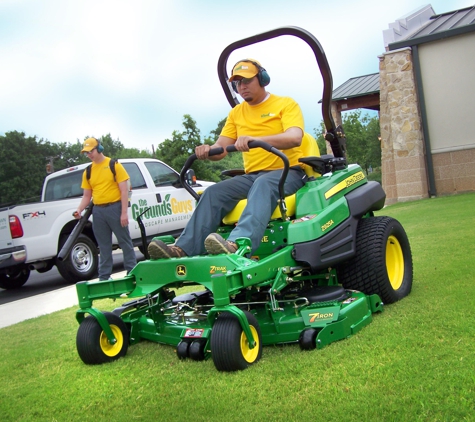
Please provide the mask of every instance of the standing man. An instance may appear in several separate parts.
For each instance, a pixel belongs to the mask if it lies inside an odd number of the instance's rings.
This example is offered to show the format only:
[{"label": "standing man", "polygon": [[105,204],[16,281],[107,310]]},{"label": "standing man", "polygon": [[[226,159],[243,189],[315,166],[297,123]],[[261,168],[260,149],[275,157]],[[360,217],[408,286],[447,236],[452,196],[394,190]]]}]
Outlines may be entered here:
[{"label": "standing man", "polygon": [[129,272],[134,268],[137,262],[128,227],[128,183],[129,177],[123,166],[114,160],[111,168],[111,159],[103,154],[103,147],[99,140],[91,137],[85,140],[81,152],[92,161],[90,167],[85,170],[83,174],[81,187],[84,193],[75,215],[79,219],[83,211],[93,198],[94,205],[92,214],[94,218],[92,222],[94,234],[98,243],[100,255],[99,268],[99,280],[106,280],[110,278],[113,266],[112,251],[112,233],[114,233],[123,252],[124,262],[124,268]]},{"label": "standing man", "polygon": [[[225,125],[215,145],[200,145],[194,150],[198,159],[220,160],[226,156],[226,146],[234,144],[237,150],[243,152],[245,174],[218,183],[207,188],[200,199],[196,209],[182,234],[174,246],[170,246],[159,240],[152,240],[148,248],[151,259],[199,255],[206,251],[210,254],[233,253],[237,250],[236,239],[240,237],[250,238],[253,252],[258,248],[270,218],[279,198],[278,183],[283,170],[283,164],[280,158],[260,148],[249,149],[248,144],[251,140],[263,141],[280,150],[288,157],[291,166],[284,187],[286,196],[292,194],[304,185],[307,176],[298,160],[304,155],[300,147],[304,131],[304,120],[299,106],[293,99],[272,94],[265,90],[271,79],[266,70],[256,61],[252,59],[240,60],[234,67],[229,81],[245,102],[234,107],[229,114]],[[226,241],[216,232],[224,216],[230,212],[240,200],[247,197],[248,202],[237,224]],[[223,147],[225,152],[220,155],[209,157],[209,150],[215,147]]]}]

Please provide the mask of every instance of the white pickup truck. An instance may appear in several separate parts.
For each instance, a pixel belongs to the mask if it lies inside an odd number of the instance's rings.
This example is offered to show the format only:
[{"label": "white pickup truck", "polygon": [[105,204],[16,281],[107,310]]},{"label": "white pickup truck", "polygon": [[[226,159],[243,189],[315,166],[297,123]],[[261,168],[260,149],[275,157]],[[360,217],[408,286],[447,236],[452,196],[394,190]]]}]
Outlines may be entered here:
[{"label": "white pickup truck", "polygon": [[[81,182],[82,175],[88,164],[83,164],[56,172],[46,177],[43,187],[41,202],[0,209],[0,288],[8,289],[19,288],[27,281],[31,270],[46,272],[56,265],[63,278],[72,283],[83,280],[88,280],[96,276],[98,263],[98,250],[91,223],[88,222],[74,244],[67,259],[58,260],[57,255],[78,221],[71,215],[77,208],[82,195]],[[137,217],[149,208],[141,218],[146,231],[147,241],[158,234],[178,236],[190,218],[196,206],[194,198],[181,186],[178,173],[167,165],[157,159],[120,159],[120,163],[124,166],[130,177],[132,192],[129,209],[129,228],[134,245],[143,251],[140,227],[137,222]],[[192,182],[191,176],[186,178],[196,192],[202,191],[213,182]],[[114,247],[119,247],[114,236],[113,241]]]}]

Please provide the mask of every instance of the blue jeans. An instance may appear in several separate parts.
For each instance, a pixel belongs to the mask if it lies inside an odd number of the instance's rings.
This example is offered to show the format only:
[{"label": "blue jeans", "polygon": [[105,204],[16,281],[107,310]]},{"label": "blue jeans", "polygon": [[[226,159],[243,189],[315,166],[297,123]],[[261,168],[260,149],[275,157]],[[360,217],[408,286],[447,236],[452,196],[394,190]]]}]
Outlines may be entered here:
[{"label": "blue jeans", "polygon": [[125,270],[128,272],[134,268],[137,263],[134,248],[132,243],[128,226],[122,227],[120,222],[121,208],[121,203],[118,202],[106,207],[94,206],[93,211],[93,231],[99,247],[99,280],[107,280],[111,275],[113,267],[112,250],[112,233],[114,233],[123,252],[123,262]]},{"label": "blue jeans", "polygon": [[[278,184],[282,170],[276,170],[236,176],[211,186],[206,189],[200,199],[196,209],[176,245],[183,249],[188,256],[199,255],[205,253],[204,240],[211,233],[216,232],[222,220],[236,205],[242,199],[248,198],[247,204],[236,226],[229,235],[228,240],[233,241],[240,237],[246,237],[251,240],[253,252],[258,248],[272,214],[277,205],[279,197]],[[285,195],[290,195],[294,193],[305,184],[306,178],[305,172],[299,168],[290,168],[284,187]]]}]

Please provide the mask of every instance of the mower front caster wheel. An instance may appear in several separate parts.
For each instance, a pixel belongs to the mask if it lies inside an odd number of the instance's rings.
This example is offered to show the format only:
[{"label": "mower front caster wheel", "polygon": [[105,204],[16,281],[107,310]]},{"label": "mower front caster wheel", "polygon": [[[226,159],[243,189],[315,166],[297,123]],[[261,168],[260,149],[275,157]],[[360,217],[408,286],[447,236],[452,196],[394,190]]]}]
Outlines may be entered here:
[{"label": "mower front caster wheel", "polygon": [[314,350],[316,347],[316,340],[318,333],[318,331],[312,328],[311,328],[303,330],[300,334],[299,339],[299,345],[302,351],[303,350]]},{"label": "mower front caster wheel", "polygon": [[126,326],[122,319],[116,315],[110,312],[104,313],[116,340],[115,344],[110,342],[97,320],[91,315],[85,318],[80,325],[77,334],[76,343],[78,354],[85,364],[100,364],[116,360],[123,356],[127,353],[129,338],[129,334]]},{"label": "mower front caster wheel", "polygon": [[199,361],[203,361],[205,358],[205,342],[196,340],[195,340],[190,344],[189,349],[189,356],[192,360]]},{"label": "mower front caster wheel", "polygon": [[176,351],[177,355],[180,360],[183,360],[189,357],[189,349],[190,343],[187,342],[182,340],[178,343]]},{"label": "mower front caster wheel", "polygon": [[256,343],[254,347],[250,349],[250,345],[237,317],[230,313],[223,312],[217,318],[212,329],[211,342],[211,353],[216,370],[229,372],[246,369],[246,368],[260,360],[262,353],[262,342],[261,331],[257,321],[253,314],[246,311],[245,312],[254,339]]}]

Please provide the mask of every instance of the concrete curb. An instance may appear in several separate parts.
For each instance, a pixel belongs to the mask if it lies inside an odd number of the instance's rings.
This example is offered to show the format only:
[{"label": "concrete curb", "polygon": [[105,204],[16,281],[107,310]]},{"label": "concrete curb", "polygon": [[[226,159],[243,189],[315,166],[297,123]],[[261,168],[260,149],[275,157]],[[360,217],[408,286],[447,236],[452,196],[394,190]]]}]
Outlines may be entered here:
[{"label": "concrete curb", "polygon": [[[70,286],[48,292],[12,302],[0,306],[0,328],[2,328],[16,324],[25,320],[34,318],[68,308],[78,304],[76,285]],[[112,278],[121,278],[126,275],[126,271],[114,274]]]}]

